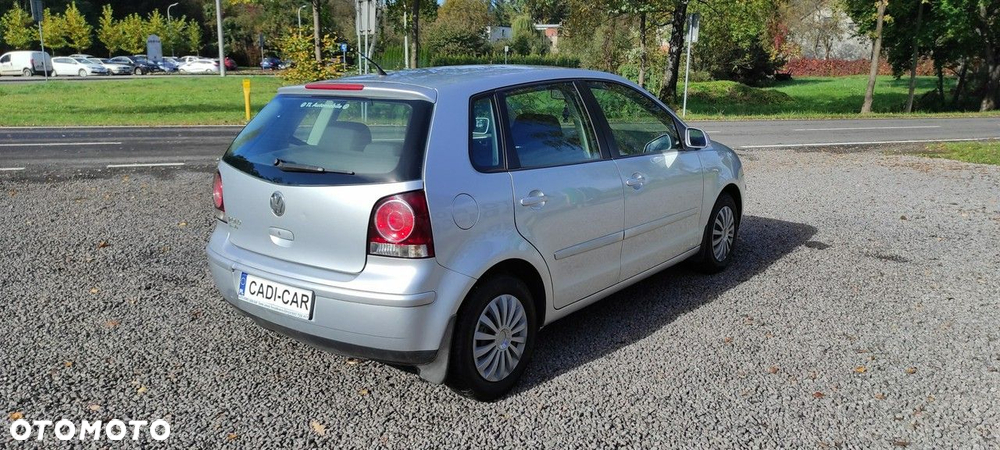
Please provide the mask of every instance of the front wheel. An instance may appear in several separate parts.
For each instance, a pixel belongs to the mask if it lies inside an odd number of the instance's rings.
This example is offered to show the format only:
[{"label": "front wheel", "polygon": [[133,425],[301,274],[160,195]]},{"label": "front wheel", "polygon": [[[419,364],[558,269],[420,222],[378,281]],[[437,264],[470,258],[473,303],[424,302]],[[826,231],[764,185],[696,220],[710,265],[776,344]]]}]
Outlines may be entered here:
[{"label": "front wheel", "polygon": [[722,193],[714,206],[708,223],[704,231],[700,252],[698,256],[699,268],[703,271],[709,273],[716,273],[723,270],[730,264],[735,248],[739,225],[738,209],[734,200],[728,193]]},{"label": "front wheel", "polygon": [[79,69],[78,75],[81,77],[85,77],[88,75],[86,70],[85,69],[81,69],[80,71]]},{"label": "front wheel", "polygon": [[134,70],[134,74],[139,76],[143,75],[144,72],[143,71],[141,68],[137,68]]},{"label": "front wheel", "polygon": [[536,314],[531,294],[522,281],[509,275],[499,275],[483,281],[472,290],[458,314],[453,342],[448,384],[458,393],[483,401],[493,401],[507,393],[522,375],[533,352],[535,337],[537,333]]}]

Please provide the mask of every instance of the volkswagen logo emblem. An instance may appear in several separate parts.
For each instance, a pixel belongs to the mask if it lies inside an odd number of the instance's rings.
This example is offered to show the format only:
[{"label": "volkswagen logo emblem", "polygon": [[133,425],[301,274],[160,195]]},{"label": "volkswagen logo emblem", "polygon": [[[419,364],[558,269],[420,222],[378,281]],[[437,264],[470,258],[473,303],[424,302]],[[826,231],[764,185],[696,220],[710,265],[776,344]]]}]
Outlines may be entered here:
[{"label": "volkswagen logo emblem", "polygon": [[272,211],[274,215],[279,217],[283,215],[285,211],[285,202],[281,193],[276,191],[270,196],[270,206]]}]

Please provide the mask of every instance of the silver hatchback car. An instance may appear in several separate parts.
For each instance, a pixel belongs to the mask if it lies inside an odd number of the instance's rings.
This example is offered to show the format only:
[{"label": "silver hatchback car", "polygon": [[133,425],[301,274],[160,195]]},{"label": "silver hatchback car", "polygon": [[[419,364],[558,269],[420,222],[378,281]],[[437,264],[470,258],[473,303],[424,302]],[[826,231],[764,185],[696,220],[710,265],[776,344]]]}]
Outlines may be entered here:
[{"label": "silver hatchback car", "polygon": [[688,126],[656,99],[624,78],[596,71],[512,66],[466,66],[403,71],[384,76],[362,76],[285,88],[243,129],[220,161],[213,185],[217,225],[206,250],[215,282],[226,300],[264,327],[337,353],[415,368],[420,377],[482,400],[493,400],[508,392],[524,371],[542,327],[678,262],[693,258],[708,271],[718,271],[730,264],[742,215],[744,180],[740,159],[730,148],[709,139],[705,132]]}]

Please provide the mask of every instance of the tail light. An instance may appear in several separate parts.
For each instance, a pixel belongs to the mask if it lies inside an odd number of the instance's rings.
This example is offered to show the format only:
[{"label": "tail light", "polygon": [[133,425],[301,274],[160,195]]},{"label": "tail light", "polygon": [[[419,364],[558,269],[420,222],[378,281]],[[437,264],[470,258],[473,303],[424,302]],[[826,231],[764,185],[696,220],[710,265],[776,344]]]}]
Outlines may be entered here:
[{"label": "tail light", "polygon": [[434,256],[432,234],[428,210],[424,192],[420,190],[385,197],[376,202],[370,219],[368,236],[369,254],[405,258],[425,258]]},{"label": "tail light", "polygon": [[219,220],[225,222],[225,208],[223,194],[223,188],[221,174],[216,170],[213,181],[213,190],[212,194],[215,211],[215,217]]}]

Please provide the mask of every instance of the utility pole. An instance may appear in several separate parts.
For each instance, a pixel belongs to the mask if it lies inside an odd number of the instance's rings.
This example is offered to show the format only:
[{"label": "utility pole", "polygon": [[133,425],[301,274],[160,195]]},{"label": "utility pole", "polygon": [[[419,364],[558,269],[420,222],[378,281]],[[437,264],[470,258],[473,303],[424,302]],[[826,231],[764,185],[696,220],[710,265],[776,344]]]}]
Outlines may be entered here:
[{"label": "utility pole", "polygon": [[682,117],[686,117],[686,108],[688,93],[688,84],[689,80],[690,64],[692,43],[696,42],[698,38],[700,15],[696,13],[689,16],[687,46],[687,51],[685,77],[682,112]]},{"label": "utility pole", "polygon": [[223,26],[222,17],[222,11],[221,0],[216,0],[217,35],[218,41],[219,63],[220,76],[225,78],[226,72],[225,63],[224,44],[222,24]]},{"label": "utility pole", "polygon": [[175,39],[174,30],[170,13],[170,8],[171,8],[180,4],[175,2],[169,5],[166,12],[170,36],[169,35],[171,46],[171,56],[173,57],[175,56],[174,49],[174,43]]},{"label": "utility pole", "polygon": [[[42,54],[43,70],[43,74],[47,82],[48,80],[48,67],[44,44],[44,38],[42,26],[43,18],[43,9],[41,0],[30,0],[32,19],[36,22],[38,26],[40,42]],[[32,67],[30,71],[34,71],[34,67]]]}]

